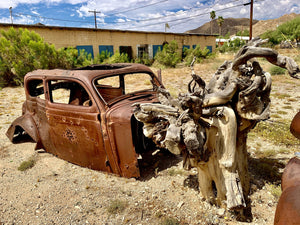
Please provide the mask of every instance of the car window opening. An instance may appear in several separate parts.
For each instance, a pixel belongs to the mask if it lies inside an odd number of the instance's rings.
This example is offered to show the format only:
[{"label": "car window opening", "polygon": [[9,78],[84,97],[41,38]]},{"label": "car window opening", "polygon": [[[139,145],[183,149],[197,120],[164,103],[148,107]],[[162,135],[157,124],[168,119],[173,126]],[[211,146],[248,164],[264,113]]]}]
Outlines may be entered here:
[{"label": "car window opening", "polygon": [[136,93],[149,90],[153,90],[152,78],[149,74],[145,73],[134,73],[132,74],[126,74],[113,76],[97,79],[95,81],[95,85],[99,93],[106,102],[109,102],[121,96],[129,94]]},{"label": "car window opening", "polygon": [[54,103],[66,104],[73,105],[83,106],[87,107],[92,105],[92,102],[86,90],[78,83],[73,81],[61,80],[52,80],[47,83],[49,83],[49,87],[50,101]]}]

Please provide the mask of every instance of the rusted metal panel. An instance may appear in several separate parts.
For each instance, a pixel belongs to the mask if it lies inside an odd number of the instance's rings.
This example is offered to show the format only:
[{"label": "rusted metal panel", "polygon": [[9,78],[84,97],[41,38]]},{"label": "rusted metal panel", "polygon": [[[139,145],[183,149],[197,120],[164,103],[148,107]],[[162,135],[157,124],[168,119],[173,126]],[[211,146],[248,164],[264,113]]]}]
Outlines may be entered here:
[{"label": "rusted metal panel", "polygon": [[[28,73],[25,77],[24,83],[26,98],[23,108],[23,115],[16,119],[7,131],[8,138],[13,142],[20,140],[26,135],[31,137],[33,141],[37,143],[36,149],[42,148],[46,151],[75,164],[94,169],[114,173],[126,177],[139,177],[138,156],[134,141],[140,138],[132,135],[132,129],[135,129],[134,135],[144,135],[137,133],[131,105],[136,102],[152,102],[157,101],[155,86],[162,85],[149,68],[139,64],[113,64],[111,65],[96,65],[74,70],[38,70]],[[130,75],[145,72],[154,85],[151,90],[136,91],[132,94],[125,93],[130,83],[126,84],[125,76],[131,78]],[[117,76],[120,82],[116,87],[94,83],[103,78]]]},{"label": "rusted metal panel", "polygon": [[294,117],[291,123],[290,128],[291,133],[297,138],[300,139],[300,110]]}]

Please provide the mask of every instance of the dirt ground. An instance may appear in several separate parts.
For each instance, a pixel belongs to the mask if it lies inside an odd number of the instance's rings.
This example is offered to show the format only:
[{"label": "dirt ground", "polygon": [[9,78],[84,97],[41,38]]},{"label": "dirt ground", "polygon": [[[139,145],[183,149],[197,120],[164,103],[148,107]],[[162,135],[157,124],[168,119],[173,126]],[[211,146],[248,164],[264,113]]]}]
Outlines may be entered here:
[{"label": "dirt ground", "polygon": [[[85,168],[69,163],[43,151],[34,152],[35,143],[12,144],[7,138],[5,133],[11,122],[21,114],[22,103],[25,99],[23,87],[17,88],[5,88],[0,91],[0,224],[162,224],[255,224],[260,225],[273,223],[276,206],[278,200],[273,193],[275,188],[280,184],[280,177],[271,178],[261,176],[261,171],[256,169],[263,159],[257,156],[258,149],[261,152],[272,150],[279,152],[273,156],[267,157],[274,169],[282,172],[284,166],[293,155],[294,151],[299,151],[300,141],[296,147],[281,146],[254,134],[249,135],[248,145],[251,182],[251,205],[252,217],[245,222],[239,222],[236,214],[209,204],[202,199],[199,193],[196,170],[186,171],[182,169],[182,159],[169,153],[160,151],[147,162],[142,165],[142,179],[128,179]],[[273,80],[271,97],[272,103],[270,123],[274,123],[283,118],[289,122],[300,108],[300,80],[296,80],[284,75],[273,76]],[[186,85],[190,78],[190,70],[186,67],[174,69],[167,69],[162,71],[163,79],[166,86],[171,92],[186,91]],[[208,61],[205,65],[200,64],[195,67],[196,72],[206,79],[212,76],[217,67],[220,66],[226,55],[216,59]],[[18,170],[20,163],[34,157],[36,163],[32,168],[22,172]]]}]

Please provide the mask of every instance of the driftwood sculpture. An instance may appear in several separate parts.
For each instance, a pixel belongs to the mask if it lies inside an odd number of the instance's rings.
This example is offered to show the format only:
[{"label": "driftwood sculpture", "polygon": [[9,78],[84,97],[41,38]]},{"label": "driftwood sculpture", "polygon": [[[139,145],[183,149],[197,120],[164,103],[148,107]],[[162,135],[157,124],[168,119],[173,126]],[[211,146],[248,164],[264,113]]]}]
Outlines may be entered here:
[{"label": "driftwood sculpture", "polygon": [[158,147],[165,148],[175,154],[182,154],[184,161],[184,166],[187,170],[195,166],[198,170],[200,192],[205,199],[232,210],[242,209],[247,206],[250,187],[250,178],[248,174],[247,152],[246,148],[247,134],[259,121],[269,119],[271,77],[269,73],[263,71],[255,57],[263,57],[273,64],[287,69],[290,75],[295,78],[300,78],[296,75],[300,70],[293,59],[281,55],[272,49],[258,47],[265,41],[256,38],[240,49],[232,62],[226,61],[219,68],[207,85],[192,69],[192,79],[188,85],[188,93],[179,94],[178,98],[173,98],[165,88],[157,87],[160,103],[135,104],[134,116],[144,124],[143,131],[145,135],[153,140]]}]

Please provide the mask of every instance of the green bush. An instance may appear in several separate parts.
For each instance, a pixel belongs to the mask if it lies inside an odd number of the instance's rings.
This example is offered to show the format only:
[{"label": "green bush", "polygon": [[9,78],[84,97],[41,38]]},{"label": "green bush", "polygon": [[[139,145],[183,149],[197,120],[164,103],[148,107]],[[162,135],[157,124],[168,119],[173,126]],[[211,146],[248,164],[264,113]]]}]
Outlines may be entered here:
[{"label": "green bush", "polygon": [[154,60],[150,58],[148,54],[143,54],[143,56],[139,58],[137,58],[135,59],[135,63],[138,63],[143,64],[149,66],[151,66],[152,65]]},{"label": "green bush", "polygon": [[186,49],[184,53],[185,53],[185,57],[184,60],[186,64],[187,65],[189,66],[193,60],[194,57],[196,57],[196,62],[199,63],[204,59],[208,57],[210,54],[210,50],[205,47],[202,51],[199,45],[197,45],[195,49]]},{"label": "green bush", "polygon": [[[57,50],[54,45],[51,45],[45,42],[37,33],[28,31],[27,29],[14,29],[13,27],[6,31],[2,30],[1,32],[2,36],[0,39],[0,87],[11,85],[22,85],[24,81],[24,76],[29,72],[38,69],[52,69],[57,68],[68,69],[85,66],[93,64],[94,60],[92,59],[91,54],[88,54],[82,49],[78,55],[78,50],[74,48],[62,48]],[[105,56],[100,55],[96,60],[103,61],[103,58],[108,58],[105,54]]]},{"label": "green bush", "polygon": [[77,64],[78,52],[79,51],[75,48],[70,47],[68,48],[64,48],[58,49],[58,67],[65,69],[68,69],[75,68]]},{"label": "green bush", "polygon": [[219,52],[223,53],[228,52],[235,52],[239,50],[242,46],[246,44],[246,42],[245,41],[238,38],[237,38],[233,40],[223,44],[222,46],[218,48]]},{"label": "green bush", "polygon": [[127,54],[126,53],[122,53],[120,54],[117,50],[116,53],[112,56],[104,60],[104,63],[129,63],[130,61],[130,60]]},{"label": "green bush", "polygon": [[34,32],[30,32],[26,29],[17,29],[11,28],[7,31],[1,31],[2,36],[0,39],[0,69],[1,85],[18,85],[23,83],[23,79],[25,74],[35,69],[50,69],[58,67],[58,55],[54,45],[50,45],[44,42],[40,36]]},{"label": "green bush", "polygon": [[281,75],[285,74],[286,70],[286,69],[276,66],[272,66],[270,69],[270,74],[273,75]]},{"label": "green bush", "polygon": [[19,171],[23,171],[27,170],[31,168],[35,165],[36,162],[35,159],[31,158],[26,161],[23,161],[18,168]]},{"label": "green bush", "polygon": [[111,57],[111,53],[106,50],[107,51],[103,51],[94,58],[93,63],[96,64],[100,64],[105,62],[105,60],[109,59]]},{"label": "green bush", "polygon": [[89,54],[83,49],[82,48],[79,52],[79,54],[77,58],[74,63],[75,65],[75,67],[82,67],[87,66],[93,64],[93,60],[91,54]]},{"label": "green bush", "polygon": [[268,39],[268,42],[272,45],[276,45],[280,43],[281,43],[281,41],[289,40],[293,41],[296,40],[296,42],[300,42],[300,17],[298,17],[296,18],[280,25],[280,27],[279,25],[275,31],[267,31],[263,34],[261,36],[262,39]]},{"label": "green bush", "polygon": [[178,63],[181,61],[181,57],[179,52],[178,51],[178,45],[176,41],[174,40],[169,43],[170,44],[165,44],[163,47],[163,49],[158,51],[155,56],[155,61],[160,64],[167,67],[176,67],[177,63]]}]

